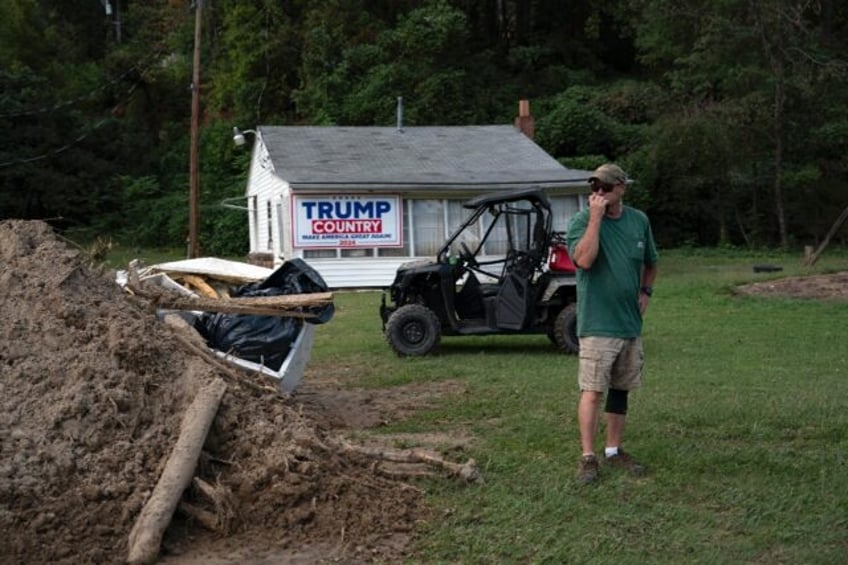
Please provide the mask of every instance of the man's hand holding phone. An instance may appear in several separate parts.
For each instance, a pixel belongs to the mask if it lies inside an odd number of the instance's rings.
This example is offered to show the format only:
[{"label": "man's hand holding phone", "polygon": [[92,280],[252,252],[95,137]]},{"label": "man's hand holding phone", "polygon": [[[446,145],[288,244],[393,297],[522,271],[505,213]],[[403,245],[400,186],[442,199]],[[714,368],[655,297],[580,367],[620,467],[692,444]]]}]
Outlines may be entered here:
[{"label": "man's hand holding phone", "polygon": [[597,218],[602,217],[606,212],[609,202],[606,197],[597,192],[594,192],[589,195],[588,202],[590,210],[590,216]]}]

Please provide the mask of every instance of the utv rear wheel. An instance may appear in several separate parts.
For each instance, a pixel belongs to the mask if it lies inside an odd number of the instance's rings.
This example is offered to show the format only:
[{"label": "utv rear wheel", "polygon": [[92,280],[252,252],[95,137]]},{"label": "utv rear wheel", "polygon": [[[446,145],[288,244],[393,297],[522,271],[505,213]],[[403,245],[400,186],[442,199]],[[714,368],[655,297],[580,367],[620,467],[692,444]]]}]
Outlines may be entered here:
[{"label": "utv rear wheel", "polygon": [[399,356],[420,356],[428,354],[438,346],[441,335],[440,321],[433,311],[419,304],[407,304],[397,309],[389,318],[386,324],[385,335],[390,346]]},{"label": "utv rear wheel", "polygon": [[576,354],[579,352],[579,339],[577,333],[577,325],[576,304],[573,303],[568,305],[559,312],[554,322],[553,331],[553,341],[557,348],[565,353]]}]

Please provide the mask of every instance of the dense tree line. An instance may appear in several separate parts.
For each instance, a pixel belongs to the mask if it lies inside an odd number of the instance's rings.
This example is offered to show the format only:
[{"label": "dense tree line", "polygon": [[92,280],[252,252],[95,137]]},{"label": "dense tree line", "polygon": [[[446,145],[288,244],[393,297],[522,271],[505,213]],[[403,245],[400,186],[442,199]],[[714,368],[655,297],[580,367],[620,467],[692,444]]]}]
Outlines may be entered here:
[{"label": "dense tree line", "polygon": [[417,0],[0,0],[0,123],[5,134],[0,142],[0,217],[41,218],[88,235],[108,235],[134,246],[181,245],[187,235],[191,88],[196,10],[201,9],[201,238],[206,254],[246,252],[246,213],[220,205],[224,199],[242,195],[249,155],[231,144],[231,127],[263,124],[392,125],[397,97],[403,96],[407,125],[511,124],[520,98],[530,99],[536,122],[536,141],[567,166],[589,169],[606,160],[619,161],[637,180],[628,199],[650,212],[662,245],[797,245],[818,243],[848,203],[848,4],[834,0]]}]

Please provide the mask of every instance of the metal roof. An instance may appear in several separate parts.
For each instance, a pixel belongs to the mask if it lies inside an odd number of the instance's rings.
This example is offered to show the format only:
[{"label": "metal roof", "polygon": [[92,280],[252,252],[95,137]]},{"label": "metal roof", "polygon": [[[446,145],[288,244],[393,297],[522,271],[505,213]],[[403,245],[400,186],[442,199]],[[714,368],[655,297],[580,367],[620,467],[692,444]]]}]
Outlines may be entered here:
[{"label": "metal roof", "polygon": [[531,187],[584,186],[591,172],[566,168],[512,125],[479,126],[393,127],[269,126],[260,126],[258,130],[278,176],[295,188],[385,187],[455,188],[474,188],[486,186],[496,189]]}]

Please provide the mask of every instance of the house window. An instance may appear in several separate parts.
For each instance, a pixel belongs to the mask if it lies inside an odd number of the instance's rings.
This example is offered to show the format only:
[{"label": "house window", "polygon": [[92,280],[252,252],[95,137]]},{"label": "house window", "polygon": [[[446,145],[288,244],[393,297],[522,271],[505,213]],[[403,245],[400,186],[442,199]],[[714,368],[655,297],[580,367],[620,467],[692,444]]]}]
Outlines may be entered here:
[{"label": "house window", "polygon": [[554,231],[562,232],[566,232],[568,221],[580,210],[579,200],[580,196],[562,196],[550,198],[552,211],[552,225]]},{"label": "house window", "polygon": [[[283,234],[285,229],[283,223],[283,210],[281,201],[276,203],[277,221],[277,231],[279,234]],[[282,250],[279,251],[282,253]]]},{"label": "house window", "polygon": [[375,249],[371,248],[346,248],[342,249],[330,248],[324,248],[320,249],[307,249],[303,250],[303,258],[308,259],[347,258],[361,258],[374,257],[375,253]]},{"label": "house window", "polygon": [[403,247],[383,248],[377,248],[377,254],[380,257],[407,257],[411,256],[410,249],[411,249],[410,228],[411,224],[409,215],[410,201],[404,199],[403,204],[403,218],[402,225],[403,231],[402,235]]},{"label": "house window", "polygon": [[251,238],[251,249],[258,249],[260,245],[259,243],[260,239],[260,231],[258,203],[258,199],[256,195],[250,197],[249,206],[252,221]]},{"label": "house window", "polygon": [[411,212],[414,234],[413,239],[413,255],[426,257],[435,255],[443,243],[446,235],[444,201],[438,200],[413,200]]},{"label": "house window", "polygon": [[348,248],[341,250],[341,256],[344,258],[374,257],[374,248]]},{"label": "house window", "polygon": [[270,200],[266,202],[266,219],[267,233],[266,248],[269,252],[273,250],[272,223],[272,206]]},{"label": "house window", "polygon": [[[532,238],[530,222],[530,218],[523,214],[511,214],[507,213],[499,216],[496,224],[492,227],[492,216],[484,215],[483,220],[485,231],[492,230],[488,237],[484,249],[484,255],[505,255],[510,248],[527,249]],[[529,203],[523,202],[516,202],[510,206],[515,209],[526,209],[531,207]]]},{"label": "house window", "polygon": [[505,255],[508,249],[507,234],[503,218],[499,218],[500,220],[496,225],[492,226],[493,216],[486,214],[482,217],[484,233],[492,232],[488,235],[482,254],[489,255]]},{"label": "house window", "polygon": [[[446,237],[454,233],[467,219],[467,217],[474,212],[463,207],[464,201],[454,200],[446,200],[447,218],[447,225],[448,233]],[[473,252],[476,250],[481,240],[481,228],[479,220],[475,224],[467,227],[463,232],[460,239],[454,242],[451,251],[451,255],[458,256],[462,251],[462,242]]]},{"label": "house window", "polygon": [[313,259],[336,258],[338,257],[338,253],[336,249],[332,248],[326,248],[322,249],[307,249],[303,250],[303,259]]}]

